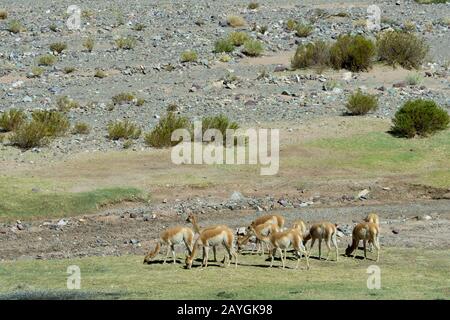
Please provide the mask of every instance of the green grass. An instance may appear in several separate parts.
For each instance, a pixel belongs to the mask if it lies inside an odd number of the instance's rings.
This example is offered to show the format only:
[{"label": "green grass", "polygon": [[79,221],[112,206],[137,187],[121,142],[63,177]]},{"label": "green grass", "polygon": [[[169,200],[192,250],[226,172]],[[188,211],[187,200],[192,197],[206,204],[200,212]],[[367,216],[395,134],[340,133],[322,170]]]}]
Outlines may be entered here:
[{"label": "green grass", "polygon": [[[382,248],[380,261],[354,259],[340,256],[340,262],[311,260],[311,270],[304,270],[304,259],[298,269],[265,268],[269,264],[264,257],[253,255],[238,255],[240,264],[237,269],[233,267],[223,268],[214,263],[204,270],[197,268],[186,270],[181,263],[163,265],[159,263],[143,265],[143,256],[101,257],[46,261],[32,260],[0,263],[0,298],[13,298],[18,296],[39,297],[54,297],[59,293],[63,299],[75,298],[84,299],[108,297],[126,299],[312,299],[449,299],[450,283],[448,276],[450,250],[432,250],[401,248]],[[81,276],[81,291],[66,290],[67,268],[70,264],[80,266]],[[367,290],[367,267],[374,264],[381,268],[381,290]],[[289,259],[286,266],[291,267],[296,263]],[[275,261],[275,266],[280,265],[280,261]],[[222,258],[222,250],[217,257]],[[179,263],[182,256],[179,252]],[[193,266],[199,265],[197,260]]]},{"label": "green grass", "polygon": [[[60,217],[81,214],[93,213],[98,207],[104,204],[117,202],[128,199],[133,199],[140,196],[141,192],[135,188],[104,188],[91,191],[81,192],[69,192],[58,186],[46,181],[22,178],[0,177],[0,192],[2,195],[2,200],[0,203],[0,220],[30,219],[48,217]],[[39,189],[33,193],[33,188]]]}]

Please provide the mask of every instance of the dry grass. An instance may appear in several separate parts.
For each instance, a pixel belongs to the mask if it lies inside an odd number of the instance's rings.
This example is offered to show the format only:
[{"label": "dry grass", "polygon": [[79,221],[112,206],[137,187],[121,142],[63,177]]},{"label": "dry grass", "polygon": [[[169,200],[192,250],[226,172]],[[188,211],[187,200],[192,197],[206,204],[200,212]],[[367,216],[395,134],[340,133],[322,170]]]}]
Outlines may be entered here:
[{"label": "dry grass", "polygon": [[238,27],[242,27],[246,25],[246,22],[244,18],[240,16],[235,15],[231,15],[227,17],[227,24],[232,27],[234,28]]}]

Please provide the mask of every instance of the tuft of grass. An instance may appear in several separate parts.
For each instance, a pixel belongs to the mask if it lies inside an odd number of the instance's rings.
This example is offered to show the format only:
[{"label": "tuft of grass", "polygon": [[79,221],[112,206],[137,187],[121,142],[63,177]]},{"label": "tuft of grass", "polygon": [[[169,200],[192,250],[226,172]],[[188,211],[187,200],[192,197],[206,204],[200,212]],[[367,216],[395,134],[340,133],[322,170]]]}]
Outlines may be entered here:
[{"label": "tuft of grass", "polygon": [[294,69],[301,69],[305,68],[314,67],[322,69],[329,65],[330,61],[329,44],[324,41],[319,40],[315,42],[306,44],[299,45],[296,50],[295,54],[291,60],[291,67]]},{"label": "tuft of grass", "polygon": [[83,42],[83,46],[88,52],[92,52],[95,45],[95,41],[93,37],[87,37]]},{"label": "tuft of grass", "polygon": [[72,134],[88,134],[90,131],[90,127],[87,123],[81,122],[76,122],[72,130]]},{"label": "tuft of grass", "polygon": [[102,79],[106,77],[107,77],[107,73],[100,69],[96,69],[94,76],[94,77]]},{"label": "tuft of grass", "polygon": [[191,130],[191,124],[189,120],[185,117],[179,116],[172,112],[168,112],[168,114],[160,119],[156,127],[145,135],[144,140],[147,145],[156,148],[162,148],[174,146],[181,141],[172,141],[171,137],[173,132],[178,129],[184,129]]},{"label": "tuft of grass", "polygon": [[62,53],[66,48],[67,50],[67,44],[62,42],[55,42],[50,45],[49,48],[52,52],[56,52],[58,54]]},{"label": "tuft of grass", "polygon": [[137,42],[135,38],[128,36],[130,37],[121,37],[119,38],[115,41],[116,45],[119,49],[130,50],[135,48]]},{"label": "tuft of grass", "polygon": [[376,46],[371,40],[360,35],[353,36],[351,35],[345,35],[343,36],[339,36],[336,42],[330,47],[330,61],[333,68],[338,69],[344,68],[353,71],[366,71],[371,68],[376,52]]},{"label": "tuft of grass", "polygon": [[52,66],[57,60],[57,59],[54,55],[46,54],[48,55],[43,55],[38,58],[38,65],[48,66]]},{"label": "tuft of grass", "polygon": [[6,10],[0,9],[0,20],[6,20],[8,17],[8,12]]},{"label": "tuft of grass", "polygon": [[136,101],[136,106],[141,106],[145,104],[146,100],[143,98],[138,98]]},{"label": "tuft of grass", "polygon": [[297,21],[296,21],[292,19],[288,19],[286,23],[286,29],[289,31],[294,31],[296,29],[298,24]]},{"label": "tuft of grass", "polygon": [[67,74],[73,73],[76,69],[75,67],[65,67],[63,70],[64,73]]},{"label": "tuft of grass", "polygon": [[264,49],[263,43],[261,41],[257,40],[248,40],[243,44],[243,48],[242,52],[247,55],[252,57],[259,56],[261,55]]},{"label": "tuft of grass", "polygon": [[196,52],[191,50],[187,50],[187,51],[182,52],[180,59],[181,62],[193,62],[197,61],[198,57],[197,53]]},{"label": "tuft of grass", "polygon": [[61,111],[65,112],[70,110],[71,109],[78,108],[80,107],[79,103],[74,100],[75,99],[70,98],[67,96],[61,96],[57,98],[56,105],[59,111]]},{"label": "tuft of grass", "polygon": [[244,18],[240,16],[234,15],[229,15],[226,20],[228,25],[234,28],[239,27],[245,26],[246,24],[246,22]]},{"label": "tuft of grass", "polygon": [[259,3],[255,2],[250,2],[247,7],[247,8],[251,10],[255,10],[259,8],[260,4],[259,6]]},{"label": "tuft of grass", "polygon": [[7,30],[13,33],[19,33],[25,31],[25,29],[21,22],[17,20],[13,19],[15,20],[12,20],[8,23]]},{"label": "tuft of grass", "polygon": [[26,120],[26,116],[24,111],[16,109],[10,109],[10,110],[3,112],[0,117],[0,127],[1,131],[7,131],[5,132],[13,131],[20,127]]},{"label": "tuft of grass", "polygon": [[31,70],[31,72],[34,78],[35,77],[41,77],[44,71],[44,69],[38,66],[33,66]]},{"label": "tuft of grass", "polygon": [[313,31],[313,26],[308,24],[298,24],[295,28],[296,35],[299,37],[308,37]]},{"label": "tuft of grass", "polygon": [[408,101],[397,111],[394,117],[393,122],[392,132],[397,135],[411,138],[417,135],[422,136],[427,136],[441,130],[445,130],[448,126],[450,122],[450,117],[446,111],[437,105],[434,101],[430,100],[417,99]]},{"label": "tuft of grass", "polygon": [[224,54],[219,57],[219,61],[222,62],[226,63],[230,61],[231,61],[231,57],[229,55],[225,54]]},{"label": "tuft of grass", "polygon": [[226,141],[225,139],[226,137],[226,129],[235,130],[239,129],[239,127],[238,123],[231,121],[227,116],[223,115],[217,115],[219,116],[206,117],[202,119],[202,128],[203,134],[209,129],[215,129],[220,131],[222,135],[224,143],[225,145]]},{"label": "tuft of grass", "polygon": [[107,128],[108,132],[108,138],[112,140],[127,139],[138,139],[141,134],[141,129],[137,127],[137,125],[127,120],[123,120],[125,121],[117,121],[109,124]]},{"label": "tuft of grass", "polygon": [[136,23],[133,27],[132,29],[135,31],[142,31],[147,27],[144,24],[140,23]]},{"label": "tuft of grass", "polygon": [[135,99],[135,95],[132,93],[128,92],[123,92],[112,97],[112,101],[114,105],[122,104],[126,103],[130,103]]},{"label": "tuft of grass", "polygon": [[214,47],[214,51],[217,53],[224,53],[222,52],[228,53],[233,52],[235,48],[234,44],[228,39],[220,39],[216,41]]},{"label": "tuft of grass", "polygon": [[12,145],[16,146],[23,149],[28,149],[42,146],[46,145],[49,141],[47,134],[47,129],[44,123],[35,121],[31,121],[23,124],[18,127],[13,133],[10,137],[10,141]]},{"label": "tuft of grass", "polygon": [[49,29],[54,32],[57,32],[58,30],[58,28],[56,24],[55,23],[51,23],[53,24],[49,25]]},{"label": "tuft of grass", "polygon": [[246,41],[250,40],[250,39],[249,35],[245,32],[241,31],[234,31],[236,32],[231,32],[228,36],[228,40],[235,46],[239,46],[243,45]]},{"label": "tuft of grass", "polygon": [[418,85],[423,82],[423,78],[421,74],[417,72],[413,72],[415,73],[411,73],[406,76],[405,82],[409,85],[413,86]]},{"label": "tuft of grass", "polygon": [[376,96],[362,93],[360,89],[350,96],[347,102],[346,107],[352,115],[363,115],[368,113],[368,112],[376,110],[378,107],[378,102]]},{"label": "tuft of grass", "polygon": [[44,131],[45,136],[49,137],[53,137],[62,136],[66,134],[70,127],[70,124],[68,119],[65,115],[60,112],[56,111],[50,111],[46,110],[40,111],[41,110],[32,112],[32,121],[43,125]]},{"label": "tuft of grass", "polygon": [[399,65],[407,69],[411,69],[413,68],[418,69],[423,62],[429,50],[429,46],[426,44],[425,40],[413,34],[402,31],[386,31],[379,36],[377,42],[379,59],[394,67]]}]

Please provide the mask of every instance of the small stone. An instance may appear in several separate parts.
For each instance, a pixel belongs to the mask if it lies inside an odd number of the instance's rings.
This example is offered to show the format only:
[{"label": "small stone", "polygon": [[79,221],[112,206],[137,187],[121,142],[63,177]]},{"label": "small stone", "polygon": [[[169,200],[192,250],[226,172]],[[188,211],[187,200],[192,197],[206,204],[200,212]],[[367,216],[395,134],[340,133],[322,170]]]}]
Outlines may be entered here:
[{"label": "small stone", "polygon": [[367,197],[370,192],[368,189],[366,189],[362,190],[361,192],[359,192],[357,197],[362,200],[363,199],[367,199]]},{"label": "small stone", "polygon": [[392,229],[392,233],[395,234],[399,234],[399,230],[397,229]]}]

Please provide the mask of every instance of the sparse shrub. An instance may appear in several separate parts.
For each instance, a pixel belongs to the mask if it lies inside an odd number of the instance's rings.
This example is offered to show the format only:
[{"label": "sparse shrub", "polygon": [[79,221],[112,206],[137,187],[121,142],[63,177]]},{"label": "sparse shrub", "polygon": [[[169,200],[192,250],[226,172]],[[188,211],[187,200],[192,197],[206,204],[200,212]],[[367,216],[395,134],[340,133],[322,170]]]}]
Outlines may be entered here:
[{"label": "sparse shrub", "polygon": [[430,100],[417,99],[408,101],[397,111],[394,117],[392,132],[400,136],[411,138],[417,135],[422,136],[426,136],[434,133],[437,131],[446,129],[450,121],[450,117],[446,111],[438,106],[434,101]]},{"label": "sparse shrub", "polygon": [[140,23],[136,23],[133,27],[133,30],[136,31],[142,31],[147,27],[144,24]]},{"label": "sparse shrub", "polygon": [[90,127],[87,123],[81,122],[77,122],[74,126],[72,132],[72,134],[88,134],[90,131]]},{"label": "sparse shrub", "polygon": [[403,30],[406,32],[412,32],[416,31],[416,24],[414,22],[410,21],[405,21],[403,24]]},{"label": "sparse shrub", "polygon": [[67,74],[73,73],[76,69],[74,68],[76,67],[65,67],[63,70],[64,73]]},{"label": "sparse shrub", "polygon": [[112,97],[112,101],[114,104],[114,105],[126,103],[131,103],[135,98],[134,94],[132,93],[128,93],[122,92],[124,93],[121,93]]},{"label": "sparse shrub", "polygon": [[450,17],[444,17],[440,19],[438,23],[443,26],[450,27]]},{"label": "sparse shrub", "polygon": [[136,39],[132,37],[121,37],[116,40],[116,46],[120,49],[128,50],[133,49],[136,45]]},{"label": "sparse shrub", "polygon": [[372,65],[376,50],[375,44],[371,40],[359,35],[354,36],[350,35],[339,36],[335,43],[330,47],[330,61],[332,66],[336,69],[340,69],[344,68],[353,71],[367,71]]},{"label": "sparse shrub", "polygon": [[42,111],[34,111],[32,114],[32,122],[36,122],[40,123],[44,125],[45,131],[45,136],[49,137],[53,137],[62,136],[69,130],[70,126],[69,121],[65,115],[57,111],[51,111],[46,110]]},{"label": "sparse shrub", "polygon": [[249,40],[244,43],[244,47],[242,51],[245,54],[249,56],[260,56],[264,49],[262,42],[257,40]]},{"label": "sparse shrub", "polygon": [[52,52],[57,52],[59,54],[66,49],[67,49],[67,44],[62,42],[55,42],[57,43],[52,43],[49,47]]},{"label": "sparse shrub", "polygon": [[218,115],[220,116],[207,117],[203,118],[202,121],[202,130],[203,134],[209,129],[216,129],[220,131],[225,143],[226,134],[226,130],[228,129],[235,130],[239,128],[239,125],[235,122],[230,121],[229,118],[224,115]]},{"label": "sparse shrub", "polygon": [[191,50],[187,50],[187,51],[182,52],[180,59],[181,62],[193,62],[197,61],[198,57],[196,52]]},{"label": "sparse shrub", "polygon": [[235,46],[240,46],[250,39],[250,38],[246,32],[243,32],[238,31],[234,32],[231,32],[228,36],[229,41]]},{"label": "sparse shrub", "polygon": [[162,117],[156,127],[151,131],[145,135],[144,139],[146,144],[152,147],[161,148],[173,146],[179,143],[181,141],[171,141],[171,136],[173,132],[177,129],[186,129],[191,130],[191,125],[190,121],[186,117],[178,116],[174,113],[170,112],[164,117]]},{"label": "sparse shrub", "polygon": [[364,94],[361,90],[358,90],[349,97],[346,107],[352,115],[363,115],[378,108],[378,102],[376,96],[368,94]]},{"label": "sparse shrub", "polygon": [[240,16],[235,15],[231,15],[227,17],[227,24],[232,27],[240,27],[245,26],[246,22],[244,18]]},{"label": "sparse shrub", "polygon": [[49,66],[53,65],[56,61],[58,59],[54,56],[50,54],[46,54],[48,55],[43,55],[39,57],[38,61],[38,65]]},{"label": "sparse shrub", "polygon": [[89,19],[93,17],[94,16],[94,12],[93,12],[89,10],[82,10],[81,15],[82,18]]},{"label": "sparse shrub", "polygon": [[74,108],[79,108],[80,104],[67,96],[59,96],[56,102],[57,107],[59,111],[67,111]]},{"label": "sparse shrub", "polygon": [[128,149],[132,147],[133,143],[134,142],[130,139],[125,141],[124,140],[123,147],[124,149]]},{"label": "sparse shrub", "polygon": [[215,42],[215,47],[214,51],[217,53],[221,53],[224,52],[229,53],[233,51],[235,47],[232,42],[228,39],[220,39]]},{"label": "sparse shrub", "polygon": [[313,43],[304,44],[298,46],[293,58],[291,60],[291,67],[294,69],[313,67],[316,67],[321,69],[326,67],[329,63],[330,56],[329,55],[329,45],[324,41],[319,40]]},{"label": "sparse shrub", "polygon": [[34,78],[35,77],[41,77],[42,73],[43,75],[44,69],[38,66],[33,66],[31,70],[31,72]]},{"label": "sparse shrub", "polygon": [[100,69],[96,69],[94,76],[94,77],[98,78],[102,78],[100,79],[107,77],[107,75],[104,71]]},{"label": "sparse shrub", "polygon": [[23,25],[22,25],[20,21],[16,20],[11,20],[8,25],[7,30],[13,33],[19,33],[25,31],[25,29]]},{"label": "sparse shrub", "polygon": [[294,20],[293,19],[289,19],[286,24],[286,29],[290,31],[294,31],[297,27],[298,23]]},{"label": "sparse shrub", "polygon": [[231,57],[229,55],[225,54],[224,54],[220,56],[219,61],[222,62],[226,63],[230,61],[231,61]]},{"label": "sparse shrub", "polygon": [[3,20],[7,19],[8,15],[7,11],[2,9],[0,11],[0,20]]},{"label": "sparse shrub", "polygon": [[141,106],[145,104],[145,102],[146,102],[144,98],[138,98],[136,102],[136,106]]},{"label": "sparse shrub", "polygon": [[249,3],[247,8],[251,10],[255,10],[255,9],[259,8],[259,3],[255,2],[250,2],[252,3]]},{"label": "sparse shrub", "polygon": [[169,112],[174,112],[178,111],[179,108],[177,104],[173,103],[171,103],[167,106],[166,110]]},{"label": "sparse shrub", "polygon": [[83,42],[83,45],[86,49],[87,50],[91,53],[95,45],[95,41],[94,38],[90,37],[86,38]]},{"label": "sparse shrub", "polygon": [[311,34],[313,30],[313,26],[308,24],[298,24],[295,29],[297,37],[307,37]]},{"label": "sparse shrub", "polygon": [[40,122],[31,121],[21,125],[10,137],[11,144],[19,147],[23,149],[28,149],[45,145],[49,142],[48,137],[46,134],[46,128],[44,124]]},{"label": "sparse shrub", "polygon": [[25,113],[21,110],[15,109],[11,109],[1,114],[0,119],[0,127],[1,131],[6,131],[6,132],[15,130],[26,121],[26,117]]},{"label": "sparse shrub", "polygon": [[123,120],[125,121],[117,121],[113,123],[110,123],[107,128],[108,130],[108,135],[109,139],[113,140],[126,139],[138,139],[141,134],[141,129],[140,129],[133,123],[127,120]]},{"label": "sparse shrub", "polygon": [[419,84],[423,81],[423,77],[417,72],[412,73],[408,74],[405,80],[408,85],[414,86]]},{"label": "sparse shrub", "polygon": [[379,59],[386,62],[388,64],[393,66],[400,65],[405,68],[409,69],[414,68],[416,69],[420,67],[428,52],[429,48],[424,39],[421,38],[413,34],[400,31],[388,31],[383,33],[382,33],[377,42]]}]

